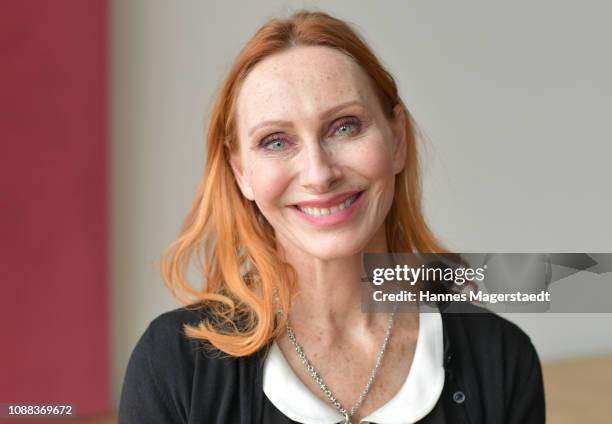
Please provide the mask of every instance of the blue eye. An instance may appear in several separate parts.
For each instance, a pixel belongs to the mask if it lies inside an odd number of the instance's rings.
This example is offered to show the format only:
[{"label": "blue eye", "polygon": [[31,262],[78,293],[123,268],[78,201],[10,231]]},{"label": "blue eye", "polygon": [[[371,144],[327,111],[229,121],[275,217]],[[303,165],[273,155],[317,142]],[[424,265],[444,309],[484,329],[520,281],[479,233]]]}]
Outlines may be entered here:
[{"label": "blue eye", "polygon": [[[337,131],[339,131],[343,128],[349,128],[353,125],[351,124],[343,124],[337,128]],[[346,131],[342,132],[342,131],[340,132],[345,134],[350,131]]]},{"label": "blue eye", "polygon": [[354,132],[358,131],[358,128],[360,124],[360,121],[354,118],[348,118],[340,122],[335,128],[335,132],[342,136],[346,135],[350,135]]},{"label": "blue eye", "polygon": [[276,151],[283,150],[286,146],[287,142],[283,139],[273,139],[268,141],[264,144],[265,148],[271,150]]}]

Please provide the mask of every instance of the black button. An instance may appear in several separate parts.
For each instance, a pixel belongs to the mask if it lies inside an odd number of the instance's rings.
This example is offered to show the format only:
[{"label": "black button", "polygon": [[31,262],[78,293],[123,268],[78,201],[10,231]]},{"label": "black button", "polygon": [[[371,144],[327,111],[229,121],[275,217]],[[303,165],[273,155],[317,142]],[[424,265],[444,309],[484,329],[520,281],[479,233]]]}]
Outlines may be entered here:
[{"label": "black button", "polygon": [[453,401],[459,404],[463,403],[465,400],[465,395],[462,391],[458,391],[453,394]]}]

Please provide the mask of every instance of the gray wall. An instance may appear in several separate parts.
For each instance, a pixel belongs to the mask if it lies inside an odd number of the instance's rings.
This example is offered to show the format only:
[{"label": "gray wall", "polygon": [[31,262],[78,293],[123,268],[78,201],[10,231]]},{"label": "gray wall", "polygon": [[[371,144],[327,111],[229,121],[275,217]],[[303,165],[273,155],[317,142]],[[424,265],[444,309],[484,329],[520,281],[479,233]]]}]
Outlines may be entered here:
[{"label": "gray wall", "polygon": [[[149,321],[161,312],[178,306],[164,287],[156,265],[161,252],[177,233],[203,170],[205,118],[215,89],[240,47],[268,17],[313,5],[354,23],[398,81],[402,96],[423,131],[426,211],[434,230],[449,247],[458,251],[527,252],[612,252],[611,230],[612,202],[609,195],[611,145],[610,102],[612,96],[610,47],[612,43],[611,4],[603,1],[446,1],[358,2],[217,1],[115,0],[112,12],[112,162],[113,390],[117,400],[128,356]],[[543,359],[612,351],[611,314],[509,315],[530,334]]]}]

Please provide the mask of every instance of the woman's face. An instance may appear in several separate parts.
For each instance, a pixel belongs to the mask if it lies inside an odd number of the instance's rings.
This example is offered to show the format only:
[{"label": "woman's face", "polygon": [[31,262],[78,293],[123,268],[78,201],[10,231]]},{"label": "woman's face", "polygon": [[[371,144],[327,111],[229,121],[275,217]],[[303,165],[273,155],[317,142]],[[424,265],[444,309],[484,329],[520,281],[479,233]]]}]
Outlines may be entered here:
[{"label": "woman's face", "polygon": [[392,121],[386,118],[366,74],[352,59],[335,49],[319,46],[300,46],[268,57],[253,68],[244,81],[237,99],[237,125],[239,149],[231,158],[232,168],[244,196],[253,201],[274,229],[279,243],[289,252],[299,251],[324,260],[353,255],[369,249],[375,241],[385,240],[383,224],[393,199],[395,175],[403,169],[405,158],[403,110],[397,105]]}]

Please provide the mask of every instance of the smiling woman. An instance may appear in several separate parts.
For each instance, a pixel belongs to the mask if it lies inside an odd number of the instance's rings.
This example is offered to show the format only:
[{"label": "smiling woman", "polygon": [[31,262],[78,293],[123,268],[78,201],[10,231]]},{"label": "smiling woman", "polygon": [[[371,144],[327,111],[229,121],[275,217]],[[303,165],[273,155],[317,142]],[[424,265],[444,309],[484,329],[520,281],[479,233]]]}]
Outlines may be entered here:
[{"label": "smiling woman", "polygon": [[[132,354],[123,386],[119,416],[122,423],[320,423],[355,422],[392,423],[539,423],[545,420],[540,362],[528,337],[514,325],[492,314],[389,313],[385,314],[363,313],[360,300],[361,257],[364,252],[444,252],[423,219],[415,127],[393,80],[363,40],[347,24],[324,13],[302,11],[286,19],[271,19],[255,34],[238,55],[223,84],[211,116],[207,140],[208,155],[204,176],[178,239],[170,245],[163,258],[163,274],[171,293],[188,306],[160,315],[146,330]],[[195,289],[186,279],[187,269],[193,261],[204,275],[205,286]]]},{"label": "smiling woman", "polygon": [[[363,251],[387,251],[383,223],[393,201],[396,175],[402,171],[406,163],[405,112],[401,105],[396,105],[392,120],[387,117],[366,74],[355,61],[344,53],[326,46],[298,46],[266,58],[257,64],[244,80],[237,99],[237,142],[230,159],[235,176],[244,196],[255,203],[269,224],[274,228],[276,240],[283,248],[285,255],[296,258],[305,256],[322,260],[353,257]],[[266,117],[285,117],[272,124]]]}]

